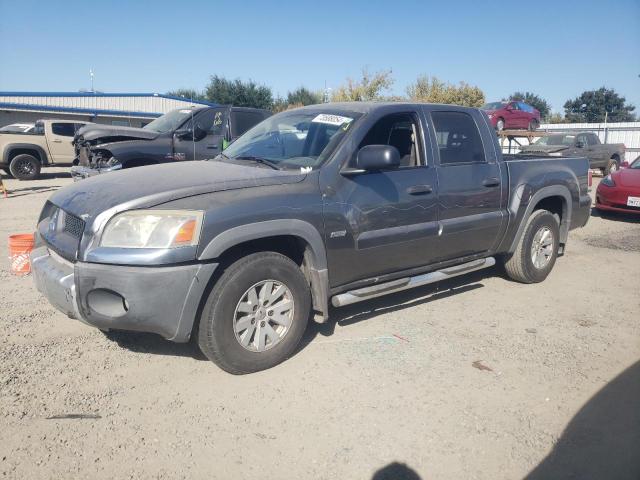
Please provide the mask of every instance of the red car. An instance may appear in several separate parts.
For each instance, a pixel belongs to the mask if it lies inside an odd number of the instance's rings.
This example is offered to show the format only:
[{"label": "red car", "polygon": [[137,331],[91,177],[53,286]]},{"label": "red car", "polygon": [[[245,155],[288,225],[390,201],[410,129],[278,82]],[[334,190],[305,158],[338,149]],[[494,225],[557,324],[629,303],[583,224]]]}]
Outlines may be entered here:
[{"label": "red car", "polygon": [[487,114],[493,127],[500,131],[504,129],[527,129],[532,131],[537,129],[540,124],[540,112],[532,106],[520,101],[512,101],[510,102],[494,102],[485,104],[482,108]]},{"label": "red car", "polygon": [[640,214],[640,157],[637,157],[630,166],[625,162],[621,165],[623,168],[610,174],[601,181],[596,191],[596,209],[603,211],[609,211],[626,212]]}]

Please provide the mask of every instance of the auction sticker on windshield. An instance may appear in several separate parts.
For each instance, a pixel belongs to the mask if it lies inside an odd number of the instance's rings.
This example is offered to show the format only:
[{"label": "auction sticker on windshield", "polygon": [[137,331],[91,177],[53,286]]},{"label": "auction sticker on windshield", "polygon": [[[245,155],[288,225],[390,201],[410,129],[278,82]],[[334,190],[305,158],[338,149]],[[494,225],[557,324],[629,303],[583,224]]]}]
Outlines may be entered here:
[{"label": "auction sticker on windshield", "polygon": [[338,115],[326,114],[318,114],[311,122],[317,123],[321,123],[333,125],[338,126],[342,125],[342,124],[351,122],[354,119]]}]

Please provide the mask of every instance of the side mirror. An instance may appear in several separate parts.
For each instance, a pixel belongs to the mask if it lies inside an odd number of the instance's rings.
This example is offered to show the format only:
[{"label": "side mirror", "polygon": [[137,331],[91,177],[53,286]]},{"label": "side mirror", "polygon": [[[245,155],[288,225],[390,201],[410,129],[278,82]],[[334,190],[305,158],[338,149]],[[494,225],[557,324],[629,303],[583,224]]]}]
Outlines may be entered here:
[{"label": "side mirror", "polygon": [[628,161],[624,161],[620,164],[620,168],[629,168],[630,165]]},{"label": "side mirror", "polygon": [[584,142],[580,141],[577,141],[575,145],[577,149],[578,148],[584,148]]},{"label": "side mirror", "polygon": [[193,134],[192,130],[188,128],[183,128],[185,129],[179,129],[174,132],[175,136],[181,139],[189,139],[191,138]]},{"label": "side mirror", "polygon": [[400,153],[396,147],[387,145],[368,145],[361,148],[358,152],[356,159],[356,168],[366,171],[371,171],[396,168],[400,165]]},{"label": "side mirror", "polygon": [[507,105],[505,109],[510,112],[513,111],[513,106],[511,105]]}]

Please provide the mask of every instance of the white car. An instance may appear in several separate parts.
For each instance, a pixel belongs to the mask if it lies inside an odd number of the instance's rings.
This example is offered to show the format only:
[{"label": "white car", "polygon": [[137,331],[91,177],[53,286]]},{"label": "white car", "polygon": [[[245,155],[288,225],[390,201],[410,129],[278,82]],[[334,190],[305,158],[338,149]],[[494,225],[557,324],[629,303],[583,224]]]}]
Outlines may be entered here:
[{"label": "white car", "polygon": [[34,131],[35,126],[34,124],[20,123],[16,123],[7,125],[0,128],[0,132],[19,133],[30,133]]}]

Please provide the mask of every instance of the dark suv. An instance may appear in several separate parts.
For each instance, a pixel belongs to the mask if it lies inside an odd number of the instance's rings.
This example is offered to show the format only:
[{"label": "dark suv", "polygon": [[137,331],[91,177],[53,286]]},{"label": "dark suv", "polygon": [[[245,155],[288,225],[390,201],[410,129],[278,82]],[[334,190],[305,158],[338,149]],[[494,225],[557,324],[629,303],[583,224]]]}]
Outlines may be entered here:
[{"label": "dark suv", "polygon": [[266,110],[244,107],[224,106],[207,106],[175,109],[154,120],[142,128],[123,127],[103,125],[93,125],[80,129],[74,139],[76,157],[71,172],[75,180],[110,171],[147,165],[186,160],[202,160],[215,157],[231,142],[248,130],[272,114]]}]

